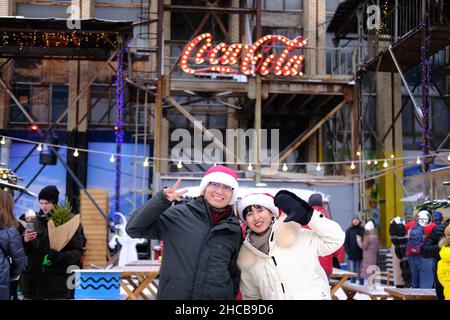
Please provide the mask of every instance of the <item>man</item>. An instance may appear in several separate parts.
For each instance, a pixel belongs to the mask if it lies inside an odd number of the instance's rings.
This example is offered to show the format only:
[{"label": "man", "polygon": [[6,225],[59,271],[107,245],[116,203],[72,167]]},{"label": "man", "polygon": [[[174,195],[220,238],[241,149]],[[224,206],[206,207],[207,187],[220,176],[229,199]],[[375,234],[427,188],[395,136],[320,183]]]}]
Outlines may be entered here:
[{"label": "man", "polygon": [[450,223],[450,219],[434,227],[420,249],[420,254],[425,258],[434,258],[435,264],[433,269],[434,277],[434,281],[437,300],[444,300],[444,290],[442,285],[437,276],[437,272],[436,265],[441,259],[440,254],[439,255],[440,250],[439,241],[445,237],[445,230]]},{"label": "man", "polygon": [[163,240],[164,246],[157,299],[234,299],[238,291],[239,277],[236,261],[242,239],[240,224],[233,211],[232,205],[237,197],[238,185],[236,172],[224,166],[218,165],[210,168],[205,174],[200,184],[201,196],[187,203],[172,206],[173,202],[178,196],[188,192],[176,190],[181,182],[180,178],[171,188],[166,188],[158,192],[140,208],[134,212],[126,227],[126,231],[131,237]]},{"label": "man", "polygon": [[47,186],[40,191],[38,197],[41,208],[37,217],[33,222],[33,230],[27,228],[23,235],[25,252],[28,257],[28,264],[20,279],[20,285],[22,293],[25,299],[68,299],[73,297],[73,290],[69,290],[66,283],[68,278],[67,267],[71,265],[79,265],[83,249],[81,231],[81,226],[62,250],[58,252],[50,248],[47,223],[54,205],[58,204],[59,192],[56,186]]}]

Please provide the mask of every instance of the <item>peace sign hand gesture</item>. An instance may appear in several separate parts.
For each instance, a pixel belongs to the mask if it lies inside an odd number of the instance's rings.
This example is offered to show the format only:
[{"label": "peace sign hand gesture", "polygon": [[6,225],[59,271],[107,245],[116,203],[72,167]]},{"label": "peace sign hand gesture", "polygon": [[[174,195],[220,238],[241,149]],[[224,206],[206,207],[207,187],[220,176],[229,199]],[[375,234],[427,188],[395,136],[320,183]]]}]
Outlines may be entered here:
[{"label": "peace sign hand gesture", "polygon": [[188,192],[188,189],[180,190],[182,191],[177,191],[177,189],[179,186],[181,182],[181,179],[178,179],[175,183],[171,188],[167,188],[163,189],[164,194],[167,200],[171,202],[172,202],[178,197]]}]

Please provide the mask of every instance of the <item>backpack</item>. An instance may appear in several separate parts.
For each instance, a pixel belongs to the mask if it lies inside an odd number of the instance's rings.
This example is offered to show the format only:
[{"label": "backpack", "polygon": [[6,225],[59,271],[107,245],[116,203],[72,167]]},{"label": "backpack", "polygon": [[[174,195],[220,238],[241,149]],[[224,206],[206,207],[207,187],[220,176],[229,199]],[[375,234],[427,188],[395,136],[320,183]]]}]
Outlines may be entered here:
[{"label": "backpack", "polygon": [[406,255],[409,256],[416,256],[420,255],[420,249],[425,240],[425,235],[424,228],[417,223],[419,222],[416,222],[414,226],[409,230],[408,235],[408,240],[406,244]]}]

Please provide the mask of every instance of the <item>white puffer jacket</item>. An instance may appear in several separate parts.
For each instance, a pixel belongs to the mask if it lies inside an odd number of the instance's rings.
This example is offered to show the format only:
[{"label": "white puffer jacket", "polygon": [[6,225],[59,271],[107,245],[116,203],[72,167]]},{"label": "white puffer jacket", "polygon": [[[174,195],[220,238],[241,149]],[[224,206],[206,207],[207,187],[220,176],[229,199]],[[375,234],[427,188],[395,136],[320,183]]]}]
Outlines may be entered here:
[{"label": "white puffer jacket", "polygon": [[269,254],[267,255],[258,250],[251,245],[248,236],[241,247],[237,263],[241,271],[241,279],[240,288],[244,300],[254,300],[258,299],[269,300],[331,300],[329,283],[325,272],[319,262],[318,256],[324,256],[333,253],[344,243],[345,233],[337,223],[324,217],[320,212],[315,211],[308,225],[310,229],[304,228],[295,222],[283,222],[287,215],[283,214],[274,224],[269,239]]}]

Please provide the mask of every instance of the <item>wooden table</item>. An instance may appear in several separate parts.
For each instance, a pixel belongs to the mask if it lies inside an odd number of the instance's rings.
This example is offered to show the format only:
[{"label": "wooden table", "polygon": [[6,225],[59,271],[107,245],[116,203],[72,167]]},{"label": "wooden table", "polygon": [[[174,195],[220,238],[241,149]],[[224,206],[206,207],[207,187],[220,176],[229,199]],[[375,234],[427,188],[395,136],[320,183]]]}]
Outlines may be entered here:
[{"label": "wooden table", "polygon": [[349,279],[353,277],[357,277],[358,275],[357,273],[351,272],[349,271],[336,268],[332,268],[332,273],[329,278],[340,279],[336,282],[331,282],[331,289],[330,294],[332,298],[336,300],[337,298],[335,294],[339,288],[341,288],[344,283]]},{"label": "wooden table", "polygon": [[396,300],[436,300],[436,294],[435,289],[427,289],[407,288],[385,288],[384,290],[388,293]]},{"label": "wooden table", "polygon": [[130,262],[125,265],[127,266],[159,266],[161,265],[161,261],[159,260],[136,260],[134,261],[130,261]]},{"label": "wooden table", "polygon": [[[145,300],[149,300],[147,296],[142,292],[147,288],[155,298],[156,297],[158,284],[155,282],[155,278],[159,275],[160,265],[154,265],[152,266],[131,266],[115,267],[110,270],[120,272],[120,285],[129,296],[125,299],[136,300],[139,296]],[[129,287],[130,284],[133,289],[132,291]]]}]

